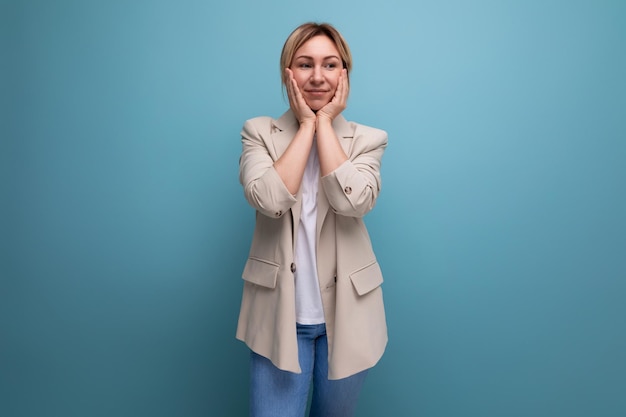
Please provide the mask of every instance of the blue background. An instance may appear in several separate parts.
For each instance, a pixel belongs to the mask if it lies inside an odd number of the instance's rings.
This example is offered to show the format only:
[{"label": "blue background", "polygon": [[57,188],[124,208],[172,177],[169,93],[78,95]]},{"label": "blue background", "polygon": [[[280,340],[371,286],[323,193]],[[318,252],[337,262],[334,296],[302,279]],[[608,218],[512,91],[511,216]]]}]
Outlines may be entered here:
[{"label": "blue background", "polygon": [[0,266],[0,415],[9,417],[78,416],[244,416],[247,409],[247,350],[234,336],[242,283],[240,277],[252,232],[254,213],[245,203],[237,177],[241,125],[256,115],[279,116],[288,106],[281,92],[278,62],[281,45],[294,27],[307,20],[332,22],[345,34],[354,54],[354,68],[347,118],[388,130],[390,143],[383,160],[383,190],[376,209],[366,218],[386,280],[384,287],[391,338],[385,356],[366,381],[358,416],[499,417],[624,417],[626,408],[626,1],[557,1],[261,1],[30,1],[1,2],[2,100]]}]

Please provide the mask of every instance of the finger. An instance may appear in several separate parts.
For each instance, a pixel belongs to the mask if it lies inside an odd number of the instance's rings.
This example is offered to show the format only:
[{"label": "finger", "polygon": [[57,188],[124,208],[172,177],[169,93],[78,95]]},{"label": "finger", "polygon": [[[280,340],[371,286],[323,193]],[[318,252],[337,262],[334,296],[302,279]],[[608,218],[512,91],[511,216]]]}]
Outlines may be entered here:
[{"label": "finger", "polygon": [[292,91],[292,84],[293,76],[291,71],[289,68],[285,68],[285,72],[286,78],[285,84],[288,94],[288,95],[291,99]]},{"label": "finger", "polygon": [[340,102],[339,102],[342,109],[342,110],[345,109],[349,93],[349,84],[346,71],[345,68],[342,72],[341,83],[340,87],[341,89]]},{"label": "finger", "polygon": [[342,97],[345,96],[346,90],[347,81],[346,76],[346,71],[347,70],[343,69],[339,80],[338,91],[341,93]]},{"label": "finger", "polygon": [[299,99],[301,95],[292,71],[288,68],[287,67],[286,71],[288,75],[289,79],[288,78],[290,92],[295,102],[299,101]]},{"label": "finger", "polygon": [[293,83],[297,100],[300,107],[303,112],[308,112],[312,111],[309,106],[304,97],[301,90],[294,79]]},{"label": "finger", "polygon": [[287,86],[288,98],[292,107],[296,108],[298,104],[298,99],[297,95],[298,89],[296,84],[295,86],[295,80],[293,74],[291,70],[287,68],[286,71],[288,78],[286,85]]},{"label": "finger", "polygon": [[[335,106],[341,108],[344,102],[345,98],[345,80],[342,72],[342,74],[339,78],[336,90],[331,102]],[[340,109],[334,109],[334,111],[335,111]]]},{"label": "finger", "polygon": [[343,68],[340,80],[341,100],[344,104],[347,99],[349,88],[347,76],[347,70]]}]

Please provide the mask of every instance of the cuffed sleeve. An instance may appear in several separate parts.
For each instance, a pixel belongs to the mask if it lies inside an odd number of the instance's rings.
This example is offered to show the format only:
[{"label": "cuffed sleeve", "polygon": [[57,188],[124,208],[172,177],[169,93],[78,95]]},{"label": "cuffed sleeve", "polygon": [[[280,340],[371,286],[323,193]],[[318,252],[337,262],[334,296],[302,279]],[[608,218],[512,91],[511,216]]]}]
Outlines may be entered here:
[{"label": "cuffed sleeve", "polygon": [[290,209],[297,200],[289,191],[278,174],[274,167],[276,155],[272,154],[273,150],[270,146],[269,139],[272,119],[264,117],[248,120],[245,124],[241,133],[242,139],[242,152],[239,163],[239,173],[240,181],[244,189],[244,195],[250,205],[264,215],[275,218],[280,217]]},{"label": "cuffed sleeve", "polygon": [[381,186],[380,168],[382,155],[387,145],[387,133],[381,130],[360,125],[356,130],[349,159],[332,172],[321,179],[321,183],[330,205],[335,213],[345,216],[354,217],[361,217],[368,213],[375,205]]}]

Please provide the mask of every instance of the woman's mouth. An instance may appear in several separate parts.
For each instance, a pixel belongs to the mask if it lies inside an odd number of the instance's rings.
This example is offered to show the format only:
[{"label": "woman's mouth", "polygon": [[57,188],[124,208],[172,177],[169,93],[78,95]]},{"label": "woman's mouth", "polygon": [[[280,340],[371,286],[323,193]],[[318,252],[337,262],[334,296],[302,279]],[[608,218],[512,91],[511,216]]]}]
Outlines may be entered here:
[{"label": "woman's mouth", "polygon": [[307,94],[311,95],[312,96],[322,96],[328,93],[328,90],[321,90],[315,89],[313,90],[306,90]]}]

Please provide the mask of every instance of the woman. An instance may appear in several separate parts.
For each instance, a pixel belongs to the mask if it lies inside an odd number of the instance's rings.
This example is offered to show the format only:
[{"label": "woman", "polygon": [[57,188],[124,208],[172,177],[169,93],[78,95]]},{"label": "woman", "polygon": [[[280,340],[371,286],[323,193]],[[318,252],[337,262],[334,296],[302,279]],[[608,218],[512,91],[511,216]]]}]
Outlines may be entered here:
[{"label": "woman", "polygon": [[380,190],[380,161],[387,143],[387,134],[381,130],[346,121],[341,114],[346,107],[352,61],[347,43],[335,28],[327,24],[306,23],[295,29],[285,42],[280,59],[282,78],[291,108],[278,119],[259,117],[246,121],[242,133],[243,150],[240,160],[240,179],[247,200],[256,210],[256,224],[249,256],[243,272],[244,286],[237,336],[251,348],[251,368],[250,407],[252,416],[304,416],[311,383],[313,390],[310,416],[349,416],[353,414],[360,389],[367,372],[381,357],[388,341],[381,286],[383,280],[362,217],[373,208]]}]

